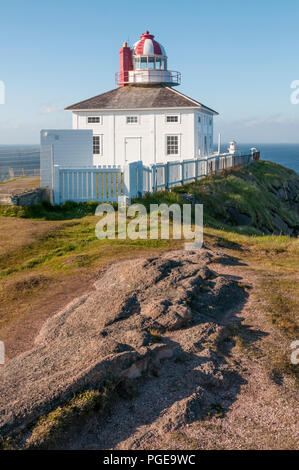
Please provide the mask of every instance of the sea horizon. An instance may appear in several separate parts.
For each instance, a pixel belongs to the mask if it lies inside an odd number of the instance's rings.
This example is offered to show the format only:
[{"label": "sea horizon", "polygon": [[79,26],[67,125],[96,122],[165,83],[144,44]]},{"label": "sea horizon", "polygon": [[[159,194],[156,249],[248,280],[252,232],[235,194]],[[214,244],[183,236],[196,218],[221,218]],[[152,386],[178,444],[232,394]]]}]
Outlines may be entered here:
[{"label": "sea horizon", "polygon": [[[9,178],[9,168],[32,170],[40,168],[40,144],[0,144],[0,181]],[[249,152],[251,147],[256,147],[261,153],[261,160],[268,160],[280,164],[293,170],[299,174],[299,143],[269,143],[247,142],[237,142],[238,150],[244,153]],[[221,147],[221,152],[227,152],[228,142],[222,142]],[[214,151],[217,152],[217,143],[214,143]]]}]

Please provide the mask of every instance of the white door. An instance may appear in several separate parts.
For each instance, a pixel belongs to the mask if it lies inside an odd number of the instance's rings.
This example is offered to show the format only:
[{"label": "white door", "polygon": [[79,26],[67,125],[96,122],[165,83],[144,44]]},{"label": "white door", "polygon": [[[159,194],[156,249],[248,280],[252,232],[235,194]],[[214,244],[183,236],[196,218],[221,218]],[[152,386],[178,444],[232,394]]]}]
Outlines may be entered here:
[{"label": "white door", "polygon": [[128,162],[132,162],[136,161],[141,160],[141,137],[126,137],[125,140],[125,161]]}]

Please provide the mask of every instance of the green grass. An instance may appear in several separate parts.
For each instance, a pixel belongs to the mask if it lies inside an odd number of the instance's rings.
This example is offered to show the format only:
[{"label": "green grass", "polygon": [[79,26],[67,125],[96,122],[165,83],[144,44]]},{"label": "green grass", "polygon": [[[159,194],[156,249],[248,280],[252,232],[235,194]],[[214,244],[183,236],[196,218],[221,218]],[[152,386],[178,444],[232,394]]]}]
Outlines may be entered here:
[{"label": "green grass", "polygon": [[100,415],[109,401],[118,396],[129,399],[136,395],[136,390],[132,383],[127,379],[120,377],[115,377],[105,381],[97,388],[88,389],[74,395],[73,398],[49,413],[41,417],[34,426],[26,443],[25,448],[29,449],[36,448],[41,449],[50,447],[63,439],[68,429],[75,425],[81,423],[91,415]]},{"label": "green grass", "polygon": [[0,184],[4,184],[12,182],[22,178],[24,177],[19,178],[15,177],[17,178],[13,178],[6,180],[2,180],[1,179]]},{"label": "green grass", "polygon": [[32,244],[0,257],[0,278],[6,277],[14,273],[30,270],[37,267],[46,266],[52,271],[59,270],[67,270],[72,268],[75,264],[68,264],[67,260],[77,257],[79,265],[82,263],[86,266],[94,261],[99,259],[104,256],[106,251],[110,248],[126,250],[129,253],[136,250],[167,248],[171,246],[171,241],[167,240],[116,240],[108,239],[98,240],[95,234],[95,230],[96,218],[87,219],[86,218],[79,221],[74,220],[65,225],[61,228],[47,234]]},{"label": "green grass", "polygon": [[44,203],[27,207],[15,206],[8,206],[0,205],[0,216],[26,218],[44,220],[67,220],[79,218],[82,218],[89,215],[94,215],[98,202],[92,202],[77,203],[72,201],[68,201],[63,204],[54,206],[49,203],[46,200]]},{"label": "green grass", "polygon": [[261,285],[267,302],[269,313],[270,321],[280,329],[284,333],[291,338],[296,339],[299,332],[298,299],[296,295],[297,294],[298,284],[296,279],[287,279],[273,278],[273,276],[268,279],[263,280]]},{"label": "green grass", "polygon": [[229,231],[235,231],[233,218],[228,212],[228,207],[234,207],[241,213],[247,215],[252,219],[253,227],[242,226],[241,230],[245,233],[254,235],[263,234],[263,228],[272,232],[276,227],[273,217],[274,212],[284,221],[291,226],[299,225],[299,216],[285,205],[271,192],[272,188],[284,187],[289,180],[299,184],[299,178],[296,173],[272,162],[259,161],[252,164],[248,167],[241,170],[234,170],[228,174],[212,175],[206,178],[182,187],[177,187],[173,190],[178,194],[186,192],[194,195],[198,201],[204,205],[204,221],[205,225]]}]

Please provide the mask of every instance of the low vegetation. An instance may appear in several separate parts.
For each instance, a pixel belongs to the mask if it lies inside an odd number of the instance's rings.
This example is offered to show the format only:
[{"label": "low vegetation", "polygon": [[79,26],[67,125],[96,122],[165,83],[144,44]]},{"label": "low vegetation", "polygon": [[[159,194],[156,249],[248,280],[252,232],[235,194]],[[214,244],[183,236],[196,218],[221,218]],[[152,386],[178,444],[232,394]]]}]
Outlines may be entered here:
[{"label": "low vegetation", "polygon": [[114,377],[101,384],[98,388],[88,389],[76,394],[71,400],[63,404],[44,416],[42,416],[30,431],[30,436],[27,440],[24,448],[29,449],[46,449],[52,447],[66,437],[66,431],[73,426],[82,424],[83,421],[93,414],[100,415],[104,410],[106,405],[118,396],[127,399],[132,398],[136,393],[136,389],[129,380],[121,377]]}]

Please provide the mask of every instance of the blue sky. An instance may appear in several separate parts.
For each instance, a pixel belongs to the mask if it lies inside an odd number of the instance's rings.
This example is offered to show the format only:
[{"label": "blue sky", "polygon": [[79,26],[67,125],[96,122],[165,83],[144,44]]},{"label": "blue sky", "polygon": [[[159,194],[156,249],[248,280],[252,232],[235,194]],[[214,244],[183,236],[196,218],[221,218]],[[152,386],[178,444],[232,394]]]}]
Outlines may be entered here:
[{"label": "blue sky", "polygon": [[166,49],[170,69],[182,72],[182,85],[177,89],[217,110],[221,115],[215,119],[215,136],[221,130],[224,141],[233,138],[240,142],[299,142],[299,106],[290,103],[291,82],[299,79],[299,2],[295,0],[252,0],[247,2],[232,0],[198,1],[184,0],[137,1],[63,0],[1,0],[0,47],[0,80],[4,81],[6,89],[6,102],[0,106],[0,144],[38,143],[40,128],[71,128],[71,114],[62,110],[65,106],[115,88],[114,75],[118,68],[118,52],[124,40],[134,43],[147,28]]}]

